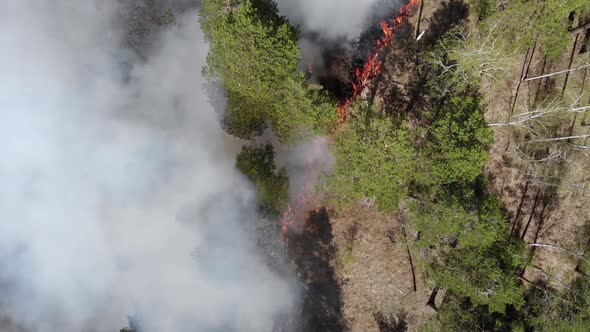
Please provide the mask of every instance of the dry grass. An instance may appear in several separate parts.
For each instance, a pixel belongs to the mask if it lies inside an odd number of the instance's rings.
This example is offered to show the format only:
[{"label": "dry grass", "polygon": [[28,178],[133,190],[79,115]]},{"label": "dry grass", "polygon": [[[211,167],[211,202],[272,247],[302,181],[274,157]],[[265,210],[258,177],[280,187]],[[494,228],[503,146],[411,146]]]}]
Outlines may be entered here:
[{"label": "dry grass", "polygon": [[[524,237],[525,242],[530,243],[535,241],[535,233],[541,219],[543,220],[536,242],[553,244],[572,252],[578,251],[586,240],[583,228],[590,226],[590,174],[586,171],[590,165],[590,158],[581,150],[570,152],[562,163],[559,175],[563,178],[559,187],[552,187],[534,180],[529,183],[527,190],[525,173],[529,167],[542,168],[539,164],[533,165],[516,157],[511,148],[516,145],[514,141],[509,142],[512,129],[499,127],[495,132],[495,142],[491,150],[491,157],[486,169],[493,179],[492,187],[505,205],[509,221],[523,228],[530,219],[531,227]],[[543,280],[553,287],[561,288],[576,276],[575,268],[578,262],[575,256],[565,251],[548,248],[536,248],[534,252],[533,267],[527,269],[524,277],[530,280]],[[490,122],[506,121],[519,78],[525,54],[516,54],[512,60],[520,63],[518,70],[510,72],[502,83],[493,83],[496,89],[487,89],[492,82],[484,82],[482,92],[489,106],[487,116]],[[565,75],[560,75],[544,81],[533,81],[521,84],[519,95],[514,110],[514,115],[547,98],[559,98],[565,79]],[[563,102],[568,105],[581,95],[580,105],[586,105],[590,102],[589,73],[582,71],[570,73],[564,96]],[[543,71],[544,58],[538,51],[530,62],[529,77],[557,71],[567,68],[573,42],[570,48],[566,51],[561,59],[546,63]],[[555,190],[544,212],[541,204],[534,205],[535,197],[538,190],[544,191]],[[586,133],[589,129],[581,125],[584,115],[576,116],[573,133]],[[588,61],[588,56],[575,56],[572,68]]]},{"label": "dry grass", "polygon": [[[333,230],[333,240],[338,251],[345,251],[348,259],[334,262],[337,279],[341,287],[343,303],[343,315],[349,323],[350,331],[369,332],[379,330],[375,317],[379,313],[385,316],[394,316],[399,314],[400,310],[408,313],[407,320],[409,330],[414,331],[426,317],[431,317],[435,312],[425,305],[431,290],[424,288],[418,279],[418,292],[413,292],[412,274],[405,246],[400,238],[399,227],[391,216],[379,212],[374,208],[357,203],[349,207],[331,218]],[[351,250],[350,245],[349,228],[354,225],[358,225],[358,231]],[[390,237],[394,239],[395,243],[391,241]]]}]

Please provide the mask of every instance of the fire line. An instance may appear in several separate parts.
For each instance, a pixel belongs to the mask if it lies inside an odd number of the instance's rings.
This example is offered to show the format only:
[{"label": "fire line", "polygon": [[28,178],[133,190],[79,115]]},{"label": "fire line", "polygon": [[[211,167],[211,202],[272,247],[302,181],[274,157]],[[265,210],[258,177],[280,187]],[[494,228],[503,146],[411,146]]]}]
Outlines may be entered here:
[{"label": "fire line", "polygon": [[399,11],[397,15],[393,16],[390,20],[385,20],[381,22],[382,36],[377,42],[373,50],[367,55],[365,63],[362,68],[356,68],[354,74],[355,81],[352,83],[353,93],[351,96],[340,102],[337,108],[337,115],[341,124],[346,122],[348,115],[347,109],[351,105],[352,101],[358,97],[367,87],[370,81],[378,75],[382,69],[382,64],[379,57],[383,49],[391,45],[393,38],[393,31],[410,17],[412,10],[420,4],[420,0],[410,0],[408,4],[404,5]]},{"label": "fire line", "polygon": [[[380,23],[383,34],[381,38],[377,40],[374,48],[367,56],[364,66],[361,68],[356,68],[354,72],[354,82],[352,83],[353,93],[352,95],[339,103],[336,111],[340,124],[344,124],[348,116],[348,108],[354,99],[358,97],[368,86],[369,82],[377,76],[382,71],[382,64],[379,58],[382,50],[391,45],[393,38],[393,31],[410,17],[412,10],[420,4],[420,0],[410,0],[407,4],[402,7],[397,14],[388,20],[385,20]],[[308,170],[303,190],[292,205],[290,202],[283,212],[281,220],[281,240],[286,244],[289,230],[298,222],[305,223],[305,218],[301,216],[307,209],[312,202],[314,174],[311,163],[307,163]]]}]

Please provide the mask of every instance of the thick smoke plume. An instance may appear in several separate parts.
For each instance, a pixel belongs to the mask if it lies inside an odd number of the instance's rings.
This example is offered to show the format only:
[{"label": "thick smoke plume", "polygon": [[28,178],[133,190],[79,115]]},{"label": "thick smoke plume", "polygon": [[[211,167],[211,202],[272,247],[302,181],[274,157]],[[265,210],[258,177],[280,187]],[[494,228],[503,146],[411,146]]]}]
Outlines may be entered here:
[{"label": "thick smoke plume", "polygon": [[293,22],[300,25],[304,32],[312,32],[320,34],[323,38],[330,39],[356,39],[371,24],[377,22],[393,12],[399,6],[400,0],[276,0],[281,14],[286,16]]},{"label": "thick smoke plume", "polygon": [[119,7],[115,1],[62,1],[8,0],[0,14],[0,130],[3,136],[0,147],[0,331],[74,332],[83,331],[117,331],[127,323],[127,315],[133,315],[145,331],[271,331],[274,318],[292,307],[290,285],[267,268],[254,244],[253,234],[248,228],[254,218],[253,191],[233,168],[233,157],[223,153],[223,135],[216,116],[203,92],[200,72],[207,50],[198,27],[195,11],[177,18],[178,25],[161,35],[143,63],[133,62],[123,46],[124,28],[117,23]]}]

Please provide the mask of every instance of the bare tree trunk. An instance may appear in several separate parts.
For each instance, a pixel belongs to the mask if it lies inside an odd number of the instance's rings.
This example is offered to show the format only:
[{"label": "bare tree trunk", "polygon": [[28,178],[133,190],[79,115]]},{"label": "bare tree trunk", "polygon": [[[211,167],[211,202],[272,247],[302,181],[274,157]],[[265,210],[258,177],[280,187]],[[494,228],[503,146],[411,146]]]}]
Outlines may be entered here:
[{"label": "bare tree trunk", "polygon": [[420,36],[420,28],[422,16],[424,5],[425,0],[422,0],[420,4],[420,6],[418,16],[418,20],[416,25],[415,38],[418,40]]},{"label": "bare tree trunk", "polygon": [[[584,95],[583,94],[585,90],[585,86],[587,74],[587,69],[584,69],[583,77],[582,79],[580,95]],[[577,113],[579,112],[575,112],[574,115],[574,117],[571,124],[569,134],[570,136],[573,135],[573,132],[577,118],[578,114]]]},{"label": "bare tree trunk", "polygon": [[[517,85],[515,94],[510,110],[510,116],[512,116],[515,107],[517,102],[520,89],[522,83],[524,79],[528,74],[532,60],[533,59],[536,48],[536,39],[532,49],[532,52],[530,52],[530,48],[527,52],[525,56],[525,60],[523,64],[523,67],[521,71],[521,75]],[[529,52],[530,54],[530,59],[529,56]]]},{"label": "bare tree trunk", "polygon": [[[590,105],[585,106],[575,107],[570,108],[566,107],[550,106],[546,106],[545,108],[541,108],[515,115],[514,117],[518,117],[518,120],[507,122],[493,123],[489,123],[488,126],[493,127],[524,125],[525,123],[533,120],[551,116],[561,113],[583,113],[590,110]],[[523,115],[527,115],[527,117],[522,117]]]},{"label": "bare tree trunk", "polygon": [[585,23],[577,27],[570,30],[569,32],[576,35],[579,33],[584,31],[590,28],[590,22]]},{"label": "bare tree trunk", "polygon": [[590,110],[590,105],[586,105],[588,106],[584,106],[573,108],[572,108],[568,111],[575,113],[580,113],[584,112],[588,110]]},{"label": "bare tree trunk", "polygon": [[[572,65],[579,37],[579,34],[576,34],[573,46],[568,65],[568,70],[570,70]],[[570,72],[568,71],[566,74],[566,75],[562,89],[561,95],[562,99],[564,94],[567,86],[568,81]]]},{"label": "bare tree trunk", "polygon": [[590,134],[587,134],[583,135],[579,135],[571,136],[559,137],[547,139],[541,139],[526,141],[526,143],[543,142],[548,142],[557,141],[574,139],[579,138],[585,138],[590,137]]},{"label": "bare tree trunk", "polygon": [[[508,115],[509,119],[513,114],[514,109],[516,105],[521,84],[522,84],[523,80],[526,77],[525,70],[526,67],[526,74],[530,66],[530,62],[532,61],[532,54],[530,60],[528,60],[529,55],[531,50],[528,47],[525,57],[519,80],[517,85],[515,95],[511,101],[511,105]],[[508,135],[505,151],[508,151],[511,143],[510,135]],[[536,46],[536,39],[533,48],[532,52],[534,55],[534,51]],[[527,67],[527,60],[529,65]]]},{"label": "bare tree trunk", "polygon": [[[539,95],[541,90],[542,80],[539,80],[539,81],[535,95],[535,97],[533,103],[533,107],[535,107],[537,103]],[[543,75],[546,67],[547,61],[547,57],[545,54],[544,58],[542,68],[540,75]]]},{"label": "bare tree trunk", "polygon": [[532,247],[543,247],[555,249],[563,251],[567,251],[567,250],[563,248],[556,245],[551,244],[539,243],[529,243],[528,245]]},{"label": "bare tree trunk", "polygon": [[579,70],[589,67],[590,67],[590,64],[586,64],[575,68],[563,70],[556,72],[546,74],[534,77],[526,78],[525,77],[524,81],[530,81],[544,78],[562,74]]},{"label": "bare tree trunk", "polygon": [[565,288],[569,290],[571,290],[571,288],[570,286],[559,279],[553,276],[549,273],[539,266],[535,265],[532,265],[533,268],[539,271],[544,274],[547,278],[557,281],[560,284]]},{"label": "bare tree trunk", "polygon": [[539,247],[553,249],[557,250],[562,251],[578,258],[582,258],[583,254],[583,253],[574,252],[565,248],[556,245],[544,243],[529,243],[528,246],[535,247]]},{"label": "bare tree trunk", "polygon": [[400,226],[401,230],[404,240],[404,242],[408,256],[412,274],[413,286],[413,291],[416,292],[417,290],[417,283],[415,269],[411,253],[407,240],[407,235],[405,227],[405,219],[404,221],[402,217],[397,220],[400,222]]}]

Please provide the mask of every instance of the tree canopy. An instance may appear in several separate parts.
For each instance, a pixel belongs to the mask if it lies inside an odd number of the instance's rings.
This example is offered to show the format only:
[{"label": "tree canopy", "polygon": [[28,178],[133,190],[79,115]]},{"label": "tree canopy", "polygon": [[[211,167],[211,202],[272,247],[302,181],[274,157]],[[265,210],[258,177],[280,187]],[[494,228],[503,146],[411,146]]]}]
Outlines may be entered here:
[{"label": "tree canopy", "polygon": [[364,198],[374,198],[380,209],[390,212],[396,210],[399,200],[407,195],[407,189],[413,175],[413,150],[410,143],[408,130],[401,126],[396,126],[389,118],[375,117],[367,123],[363,121],[352,121],[338,133],[335,150],[336,164],[335,174],[329,181],[331,190],[339,194],[340,198],[348,202]]},{"label": "tree canopy", "polygon": [[302,72],[297,69],[300,53],[297,43],[299,34],[297,30],[288,24],[285,18],[278,15],[273,3],[268,1],[232,1],[210,0],[204,2],[200,15],[202,27],[211,44],[206,67],[204,71],[209,77],[215,77],[224,88],[228,102],[224,124],[229,133],[242,138],[251,138],[253,134],[270,124],[276,136],[284,142],[302,135],[311,130],[325,132],[335,118],[335,104],[320,87],[307,82]]},{"label": "tree canopy", "polygon": [[283,168],[277,170],[274,162],[274,151],[272,145],[266,145],[262,146],[256,146],[252,147],[244,146],[238,155],[236,161],[236,167],[257,186],[257,200],[259,205],[267,212],[277,215],[285,208],[288,200],[288,188],[289,182],[286,170]]},{"label": "tree canopy", "polygon": [[571,26],[568,16],[573,13],[583,16],[590,12],[590,2],[583,0],[514,0],[508,2],[505,9],[501,12],[490,8],[490,4],[482,4],[487,1],[479,0],[481,11],[480,17],[488,16],[486,23],[490,25],[498,25],[497,33],[504,35],[504,39],[510,41],[510,47],[520,49],[530,47],[536,42],[549,59],[554,59],[563,54],[573,37],[568,33]]}]

